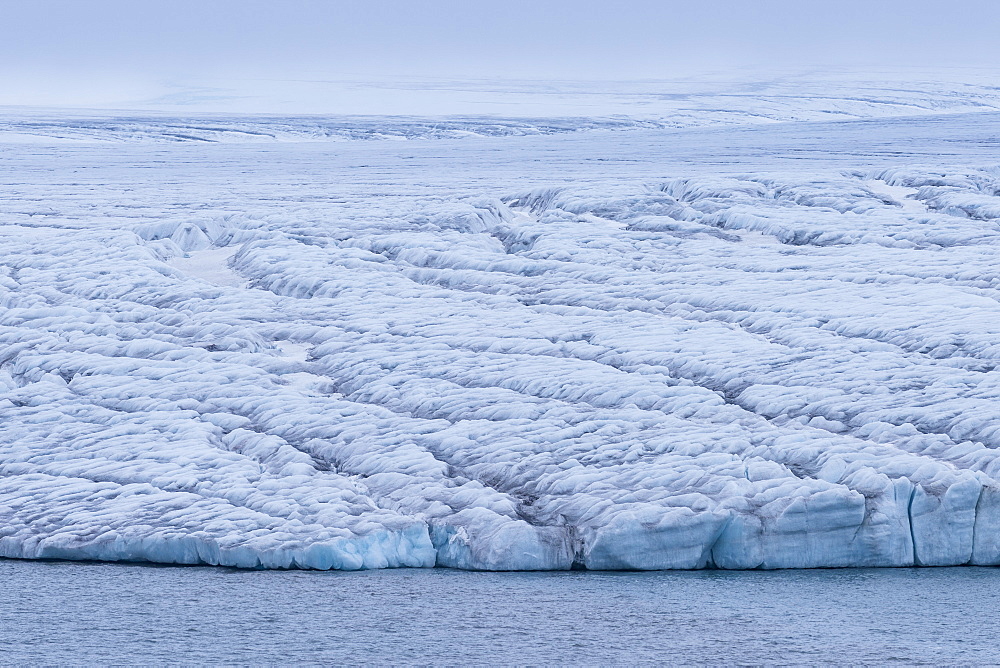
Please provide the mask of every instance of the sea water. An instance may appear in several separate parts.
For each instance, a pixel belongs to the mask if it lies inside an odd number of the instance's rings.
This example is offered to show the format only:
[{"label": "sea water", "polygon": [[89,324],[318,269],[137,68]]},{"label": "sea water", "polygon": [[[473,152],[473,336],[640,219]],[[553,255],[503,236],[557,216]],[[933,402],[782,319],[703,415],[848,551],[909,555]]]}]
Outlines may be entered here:
[{"label": "sea water", "polygon": [[0,664],[105,664],[471,664],[820,664],[979,664],[1000,662],[1000,633],[995,616],[1000,588],[1000,571],[987,568],[750,571],[490,573],[436,569],[359,572],[255,571],[220,568],[0,560]]}]

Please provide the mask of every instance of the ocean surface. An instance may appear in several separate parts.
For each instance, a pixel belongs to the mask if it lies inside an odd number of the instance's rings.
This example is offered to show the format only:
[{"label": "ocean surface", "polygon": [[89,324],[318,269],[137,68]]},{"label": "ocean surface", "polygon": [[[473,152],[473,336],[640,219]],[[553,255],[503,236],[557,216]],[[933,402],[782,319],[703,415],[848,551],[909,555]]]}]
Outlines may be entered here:
[{"label": "ocean surface", "polygon": [[218,568],[1,560],[0,573],[0,663],[5,664],[532,664],[983,664],[1000,663],[1000,633],[996,620],[1000,570],[986,568],[637,572],[482,573],[438,569],[355,572],[253,571]]}]

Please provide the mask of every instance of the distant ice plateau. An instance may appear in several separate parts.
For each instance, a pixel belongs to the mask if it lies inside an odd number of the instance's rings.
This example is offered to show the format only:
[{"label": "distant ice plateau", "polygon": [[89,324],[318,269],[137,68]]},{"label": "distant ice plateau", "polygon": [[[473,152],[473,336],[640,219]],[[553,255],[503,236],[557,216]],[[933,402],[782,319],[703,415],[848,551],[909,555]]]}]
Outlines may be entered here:
[{"label": "distant ice plateau", "polygon": [[301,80],[205,80],[167,86],[152,97],[117,100],[94,98],[90,109],[0,107],[0,133],[5,143],[73,140],[145,142],[292,142],[431,139],[573,133],[596,130],[675,129],[887,118],[1000,111],[1000,91],[995,70],[930,71],[901,69],[876,72],[829,71],[745,72],[660,81],[575,81],[396,79],[366,80],[305,77]]},{"label": "distant ice plateau", "polygon": [[0,124],[0,556],[318,569],[440,566],[484,570],[563,569],[764,568],[1000,564],[1000,166],[1000,95],[921,89],[898,95],[886,114],[884,101],[856,100],[844,121],[815,106],[753,98],[739,124],[705,109],[685,119],[587,118],[212,117],[7,110]]}]

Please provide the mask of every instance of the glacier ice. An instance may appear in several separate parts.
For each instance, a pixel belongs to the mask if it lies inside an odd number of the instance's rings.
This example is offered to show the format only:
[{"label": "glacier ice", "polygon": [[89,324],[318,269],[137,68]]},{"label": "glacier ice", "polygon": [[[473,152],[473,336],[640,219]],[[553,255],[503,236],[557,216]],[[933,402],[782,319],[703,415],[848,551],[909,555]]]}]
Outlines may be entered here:
[{"label": "glacier ice", "polygon": [[623,569],[1000,564],[1000,272],[1000,175],[982,138],[1000,127],[1000,115],[954,115],[945,137],[938,118],[664,132],[660,129],[431,137],[409,142],[156,143],[93,124],[84,142],[7,144],[0,159],[0,556],[116,560],[331,569],[444,566],[475,569]]}]

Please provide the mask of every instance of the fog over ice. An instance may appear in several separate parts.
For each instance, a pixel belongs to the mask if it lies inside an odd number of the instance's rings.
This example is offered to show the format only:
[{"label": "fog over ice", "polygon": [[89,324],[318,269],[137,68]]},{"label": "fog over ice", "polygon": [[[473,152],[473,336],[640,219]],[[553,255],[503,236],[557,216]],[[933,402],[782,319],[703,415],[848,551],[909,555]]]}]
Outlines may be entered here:
[{"label": "fog over ice", "polygon": [[[810,2],[771,0],[751,3],[729,0],[606,3],[597,0],[493,3],[447,0],[419,3],[391,0],[348,2],[333,0],[230,0],[133,3],[121,0],[5,2],[0,44],[0,105],[67,106],[298,113],[456,113],[455,105],[467,101],[474,80],[683,80],[690,85],[762,78],[763,74],[844,70],[867,78],[890,67],[898,79],[926,78],[928,68],[936,68],[935,78],[964,79],[983,77],[969,68],[992,68],[1000,59],[1000,47],[992,37],[1000,23],[1000,6],[987,0],[962,0],[945,6],[925,0]],[[507,115],[519,101],[493,95],[471,111]],[[410,104],[412,89],[436,88],[437,106],[423,100]],[[391,82],[371,90],[370,82]]]}]

